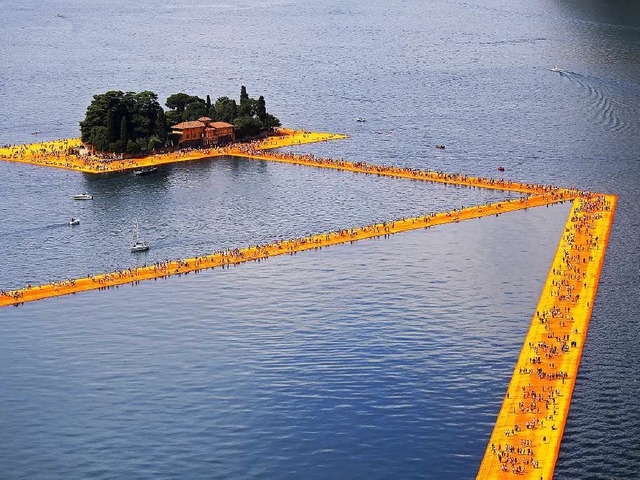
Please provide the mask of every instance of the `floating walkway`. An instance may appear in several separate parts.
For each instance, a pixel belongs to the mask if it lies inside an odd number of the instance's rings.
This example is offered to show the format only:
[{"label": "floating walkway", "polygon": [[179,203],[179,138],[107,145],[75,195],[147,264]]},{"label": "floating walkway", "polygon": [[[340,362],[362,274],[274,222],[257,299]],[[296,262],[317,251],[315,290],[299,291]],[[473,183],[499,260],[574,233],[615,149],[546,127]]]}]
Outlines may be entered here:
[{"label": "floating walkway", "polygon": [[454,185],[515,192],[525,194],[541,194],[555,192],[561,195],[576,193],[576,191],[549,186],[439,172],[371,164],[364,162],[355,162],[288,153],[266,151],[273,149],[347,138],[345,135],[284,129],[280,129],[277,135],[258,141],[246,144],[234,144],[227,147],[219,148],[184,150],[163,154],[157,154],[139,158],[122,160],[112,159],[100,160],[95,157],[83,157],[68,153],[74,148],[81,146],[80,139],[69,139],[18,146],[0,148],[0,160],[78,171],[94,174],[121,172],[147,167],[213,158],[223,156],[232,156],[265,161],[270,161],[361,173],[402,178]]},{"label": "floating walkway", "polygon": [[276,242],[264,245],[232,250],[181,260],[158,263],[150,266],[127,269],[115,272],[53,283],[0,293],[0,306],[18,305],[27,302],[65,295],[176,275],[217,267],[224,267],[230,265],[339,244],[388,235],[423,228],[492,215],[565,201],[571,198],[562,198],[554,194],[546,194],[508,200],[486,205],[478,206],[429,215],[334,232],[330,232],[301,238]]},{"label": "floating walkway", "polygon": [[130,159],[102,158],[95,156],[77,155],[71,152],[82,146],[80,139],[66,139],[0,148],[0,160],[84,172],[82,173],[99,174],[120,172],[147,167],[198,160],[236,154],[249,145],[256,145],[252,148],[263,150],[300,145],[310,143],[349,138],[339,134],[283,129],[278,129],[277,134],[252,144],[233,144],[227,147],[219,147],[204,149],[188,149],[162,154],[155,154],[143,157]]},{"label": "floating walkway", "polygon": [[259,160],[278,162],[361,173],[433,182],[461,186],[507,191],[526,194],[536,194],[555,193],[561,195],[577,196],[580,192],[574,190],[557,188],[558,187],[524,183],[504,180],[469,176],[465,175],[405,168],[401,167],[370,164],[365,162],[353,162],[323,158],[317,158],[311,155],[303,155],[273,152],[263,152],[253,148],[246,148],[236,152],[231,152],[227,155]]},{"label": "floating walkway", "polygon": [[546,480],[552,478],[568,413],[616,205],[616,197],[548,186],[340,160],[267,150],[347,137],[341,135],[280,129],[278,135],[248,144],[236,144],[223,148],[187,150],[127,160],[101,159],[71,155],[72,150],[80,145],[79,138],[21,146],[0,148],[0,160],[60,168],[94,174],[125,171],[133,169],[221,156],[231,156],[423,181],[520,193],[525,197],[451,211],[244,248],[217,252],[183,260],[168,261],[147,266],[0,293],[0,307],[86,291],[106,288],[235,264],[418,229],[566,201],[573,201],[573,206],[511,381],[477,476],[478,479],[525,478]]},{"label": "floating walkway", "polygon": [[505,479],[509,478],[552,479],[585,341],[616,204],[616,197],[611,195],[588,195],[575,200],[516,366],[478,474],[477,479]]}]

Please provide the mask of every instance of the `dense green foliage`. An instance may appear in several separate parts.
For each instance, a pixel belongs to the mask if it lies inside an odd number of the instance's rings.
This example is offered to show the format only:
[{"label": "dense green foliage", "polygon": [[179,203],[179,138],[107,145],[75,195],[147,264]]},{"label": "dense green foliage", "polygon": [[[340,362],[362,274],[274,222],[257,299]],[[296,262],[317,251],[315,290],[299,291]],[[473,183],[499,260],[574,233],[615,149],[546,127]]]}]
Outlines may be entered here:
[{"label": "dense green foliage", "polygon": [[215,121],[220,121],[234,124],[237,138],[245,138],[254,136],[265,130],[280,126],[280,120],[267,112],[264,97],[253,99],[248,95],[246,87],[242,85],[239,104],[231,98],[224,96],[213,102],[208,94],[205,99],[184,93],[177,93],[169,96],[165,104],[168,110],[164,111],[158,102],[158,98],[155,93],[148,91],[137,93],[133,92],[109,91],[103,94],[95,95],[89,106],[84,120],[80,122],[82,141],[91,144],[99,151],[125,153],[146,153],[163,146],[167,143],[171,126],[186,121],[196,120],[201,117],[208,117]]},{"label": "dense green foliage", "polygon": [[239,104],[234,100],[226,96],[220,97],[213,104],[209,95],[204,99],[184,93],[173,94],[167,100],[166,105],[169,109],[166,114],[168,124],[173,125],[185,121],[192,121],[204,116],[208,117],[215,121],[220,121],[235,124],[237,138],[252,137],[264,130],[268,130],[281,125],[277,118],[266,111],[266,105],[263,95],[256,99],[249,97],[246,87],[242,85]]},{"label": "dense green foliage", "polygon": [[80,124],[82,141],[90,143],[99,151],[136,153],[143,152],[148,152],[165,142],[167,125],[166,121],[158,123],[161,118],[162,108],[155,93],[148,91],[138,93],[132,92],[110,91],[103,94],[95,95],[87,110],[85,118]]}]

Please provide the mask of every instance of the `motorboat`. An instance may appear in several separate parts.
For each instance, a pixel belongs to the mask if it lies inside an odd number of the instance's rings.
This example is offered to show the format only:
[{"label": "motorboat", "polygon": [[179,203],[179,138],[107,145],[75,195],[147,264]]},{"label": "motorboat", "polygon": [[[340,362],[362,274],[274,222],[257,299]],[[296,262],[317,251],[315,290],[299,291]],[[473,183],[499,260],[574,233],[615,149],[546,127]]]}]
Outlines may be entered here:
[{"label": "motorboat", "polygon": [[136,241],[131,248],[132,253],[148,251],[150,248],[149,244],[146,242],[140,241]]},{"label": "motorboat", "polygon": [[360,117],[356,118],[356,121],[359,122],[363,123],[367,121],[366,119],[362,117]]},{"label": "motorboat", "polygon": [[551,69],[552,72],[561,72],[561,69],[556,66],[553,66]]},{"label": "motorboat", "polygon": [[80,223],[79,219],[73,218],[73,217],[69,220],[68,225],[71,226],[79,225]]},{"label": "motorboat", "polygon": [[436,148],[439,149],[443,150],[447,147],[444,145],[436,145]]},{"label": "motorboat", "polygon": [[93,195],[86,193],[82,193],[84,194],[76,194],[71,197],[75,200],[91,200],[93,199]]},{"label": "motorboat", "polygon": [[498,171],[503,172],[505,171],[505,168],[501,166],[499,168],[498,166]]},{"label": "motorboat", "polygon": [[153,173],[157,171],[157,167],[144,167],[139,169],[135,169],[133,172],[134,175],[139,175],[139,176],[152,174]]},{"label": "motorboat", "polygon": [[134,243],[131,249],[132,253],[148,251],[150,248],[149,243],[144,241],[140,240],[139,235],[139,228],[137,220],[134,226]]}]

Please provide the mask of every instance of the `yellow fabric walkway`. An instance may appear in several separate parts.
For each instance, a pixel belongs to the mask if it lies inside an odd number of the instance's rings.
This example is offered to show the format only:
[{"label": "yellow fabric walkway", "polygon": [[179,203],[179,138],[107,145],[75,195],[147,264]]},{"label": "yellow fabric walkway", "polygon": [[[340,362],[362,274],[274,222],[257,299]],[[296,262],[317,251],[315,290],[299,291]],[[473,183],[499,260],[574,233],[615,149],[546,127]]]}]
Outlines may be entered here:
[{"label": "yellow fabric walkway", "polygon": [[478,474],[477,479],[529,478],[535,480],[552,478],[562,438],[595,297],[616,203],[616,197],[611,195],[588,195],[575,200],[516,366]]},{"label": "yellow fabric walkway", "polygon": [[422,217],[404,219],[382,224],[378,224],[335,232],[330,232],[303,238],[276,242],[269,244],[239,249],[186,259],[161,263],[146,267],[125,269],[121,271],[81,278],[6,292],[0,292],[0,306],[8,306],[41,299],[109,287],[128,283],[186,273],[198,270],[217,267],[312,249],[433,226],[533,207],[545,205],[571,199],[571,197],[562,198],[555,194],[546,194],[511,200],[430,215]]},{"label": "yellow fabric walkway", "polygon": [[0,160],[19,162],[92,173],[106,173],[227,155],[270,161],[456,185],[517,192],[530,196],[485,205],[306,237],[156,264],[148,267],[137,268],[0,293],[0,307],[64,295],[181,274],[375,237],[570,200],[574,203],[511,381],[482,462],[477,478],[486,479],[519,477],[546,480],[552,478],[573,391],[616,205],[616,197],[548,186],[355,162],[288,153],[265,151],[272,149],[347,137],[341,135],[280,129],[279,135],[248,144],[236,144],[223,148],[189,150],[126,160],[109,160],[72,155],[70,150],[81,145],[78,138],[28,145],[0,148]]}]

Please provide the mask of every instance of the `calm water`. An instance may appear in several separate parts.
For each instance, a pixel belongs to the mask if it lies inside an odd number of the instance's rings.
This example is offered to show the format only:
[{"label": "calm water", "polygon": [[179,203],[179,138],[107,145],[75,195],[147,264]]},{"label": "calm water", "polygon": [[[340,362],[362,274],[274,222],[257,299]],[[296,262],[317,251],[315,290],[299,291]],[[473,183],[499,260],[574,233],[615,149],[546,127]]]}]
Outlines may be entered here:
[{"label": "calm water", "polygon": [[[565,205],[486,219],[162,281],[54,299],[0,311],[0,476],[4,478],[469,478],[475,475],[568,211]],[[0,144],[52,138],[74,136],[92,94],[112,89],[238,96],[240,83],[253,95],[265,94],[268,106],[286,125],[351,134],[350,140],[304,147],[305,151],[357,160],[487,175],[504,165],[506,177],[618,193],[619,206],[556,472],[556,478],[637,478],[640,471],[639,298],[640,7],[635,2],[582,0],[358,1],[294,1],[90,2],[0,2]],[[120,175],[101,177],[8,164],[0,164],[0,289],[213,250],[493,200],[494,193],[231,159],[167,167],[154,177]],[[127,251],[135,218],[154,249],[145,257],[133,257]],[[68,196],[86,190],[96,194],[94,202],[72,202]],[[73,230],[64,225],[69,216],[80,216],[82,224]]]}]

